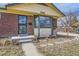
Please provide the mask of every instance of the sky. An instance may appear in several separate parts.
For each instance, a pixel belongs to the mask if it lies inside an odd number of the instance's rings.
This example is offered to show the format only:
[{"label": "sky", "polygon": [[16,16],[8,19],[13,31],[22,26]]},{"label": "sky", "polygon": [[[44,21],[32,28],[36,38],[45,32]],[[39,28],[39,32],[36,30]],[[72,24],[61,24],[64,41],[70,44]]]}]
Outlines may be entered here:
[{"label": "sky", "polygon": [[[62,12],[66,15],[69,15],[67,14],[72,13],[77,16],[77,20],[79,21],[79,3],[54,3],[55,6]],[[57,23],[58,26],[61,26],[61,23],[63,22],[59,21]]]},{"label": "sky", "polygon": [[4,6],[8,3],[0,3],[0,7],[6,7]]},{"label": "sky", "polygon": [[62,12],[66,15],[70,12],[72,12],[73,14],[73,12],[78,15],[79,11],[79,3],[54,3],[55,6]]}]

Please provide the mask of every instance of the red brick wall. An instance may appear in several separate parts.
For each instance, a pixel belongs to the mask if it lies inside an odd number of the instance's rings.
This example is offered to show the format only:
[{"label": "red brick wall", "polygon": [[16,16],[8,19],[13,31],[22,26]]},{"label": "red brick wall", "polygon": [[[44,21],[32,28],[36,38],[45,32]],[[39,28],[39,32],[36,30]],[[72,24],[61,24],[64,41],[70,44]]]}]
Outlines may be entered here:
[{"label": "red brick wall", "polygon": [[56,19],[52,19],[52,27],[53,25],[52,29],[52,33],[53,35],[53,31],[57,28],[57,20]]},{"label": "red brick wall", "polygon": [[[11,36],[18,35],[18,15],[14,14],[6,13],[1,13],[0,26],[0,37],[7,37]],[[33,20],[33,16],[28,16],[27,19],[27,27],[26,31],[27,29],[27,34],[33,34],[33,26],[32,22]]]},{"label": "red brick wall", "polygon": [[55,18],[53,21],[53,30],[57,28],[57,20]]},{"label": "red brick wall", "polygon": [[0,26],[0,37],[6,37],[14,35],[17,35],[18,33],[18,22],[17,15],[13,14],[5,13],[1,13]]},{"label": "red brick wall", "polygon": [[28,16],[27,25],[27,33],[30,35],[34,34],[33,33],[33,16]]}]

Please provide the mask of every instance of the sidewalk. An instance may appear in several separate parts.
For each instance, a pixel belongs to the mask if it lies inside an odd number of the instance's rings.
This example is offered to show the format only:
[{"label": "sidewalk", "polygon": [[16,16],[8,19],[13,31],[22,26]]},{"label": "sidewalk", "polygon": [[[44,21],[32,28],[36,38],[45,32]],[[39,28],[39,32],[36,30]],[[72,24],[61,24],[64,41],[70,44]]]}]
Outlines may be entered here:
[{"label": "sidewalk", "polygon": [[22,48],[26,56],[41,56],[43,55],[39,53],[36,48],[32,42],[28,43],[22,43]]}]

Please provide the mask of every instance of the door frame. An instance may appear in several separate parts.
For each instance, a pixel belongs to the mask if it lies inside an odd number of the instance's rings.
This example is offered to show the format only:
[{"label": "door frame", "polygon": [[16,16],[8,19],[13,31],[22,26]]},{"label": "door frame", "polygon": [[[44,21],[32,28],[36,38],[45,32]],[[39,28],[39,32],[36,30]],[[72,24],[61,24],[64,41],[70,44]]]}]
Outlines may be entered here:
[{"label": "door frame", "polygon": [[[23,15],[18,15],[18,34],[27,34],[27,18],[28,20],[27,16]],[[19,33],[19,25],[26,25],[26,33]],[[26,18],[26,24],[19,24],[19,16],[25,16]]]}]

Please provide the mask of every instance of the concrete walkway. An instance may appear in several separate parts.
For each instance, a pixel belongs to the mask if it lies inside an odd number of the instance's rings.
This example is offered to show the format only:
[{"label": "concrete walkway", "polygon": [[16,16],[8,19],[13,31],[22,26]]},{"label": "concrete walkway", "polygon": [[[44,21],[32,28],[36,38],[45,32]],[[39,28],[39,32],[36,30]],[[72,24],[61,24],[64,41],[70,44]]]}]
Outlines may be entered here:
[{"label": "concrete walkway", "polygon": [[35,46],[32,42],[28,43],[24,43],[22,44],[22,48],[26,56],[42,56],[42,54],[38,52]]},{"label": "concrete walkway", "polygon": [[68,36],[70,36],[77,37],[75,36],[79,37],[79,34],[75,33],[71,33],[63,32],[57,32],[57,35]]}]

